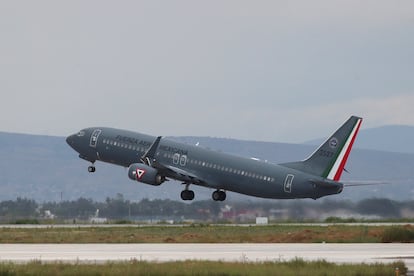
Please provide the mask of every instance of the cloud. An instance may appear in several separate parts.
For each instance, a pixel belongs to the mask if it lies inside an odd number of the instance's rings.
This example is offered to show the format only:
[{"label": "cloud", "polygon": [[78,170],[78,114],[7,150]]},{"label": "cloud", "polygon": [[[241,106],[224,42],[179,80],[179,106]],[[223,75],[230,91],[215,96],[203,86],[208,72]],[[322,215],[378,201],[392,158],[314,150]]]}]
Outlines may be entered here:
[{"label": "cloud", "polygon": [[279,117],[284,114],[286,124],[281,125],[282,130],[290,135],[285,137],[280,136],[280,140],[289,139],[288,137],[297,137],[289,141],[302,142],[314,138],[323,137],[328,135],[336,129],[344,121],[351,115],[360,116],[364,118],[363,128],[371,128],[389,124],[414,125],[414,115],[412,111],[414,104],[414,93],[407,94],[391,95],[391,96],[351,98],[347,100],[339,102],[334,101],[320,105],[314,105],[307,107],[279,110],[272,116]]},{"label": "cloud", "polygon": [[356,1],[317,0],[313,1],[186,1],[175,0],[163,3],[151,1],[122,1],[118,3],[107,1],[74,1],[68,2],[42,1],[22,10],[17,2],[7,2],[0,11],[0,28],[3,38],[0,48],[0,124],[2,130],[57,135],[64,135],[90,125],[105,125],[164,135],[206,135],[258,140],[299,142],[328,134],[353,113],[365,117],[364,127],[395,123],[413,124],[412,97],[403,91],[413,91],[412,76],[414,60],[413,51],[414,46],[413,25],[414,1],[393,2],[380,0]]},{"label": "cloud", "polygon": [[395,95],[383,98],[375,99],[368,99],[364,98],[359,100],[356,104],[362,115],[365,115],[369,121],[367,126],[377,126],[387,124],[414,125],[414,116],[413,112],[414,100],[414,93],[407,94]]}]

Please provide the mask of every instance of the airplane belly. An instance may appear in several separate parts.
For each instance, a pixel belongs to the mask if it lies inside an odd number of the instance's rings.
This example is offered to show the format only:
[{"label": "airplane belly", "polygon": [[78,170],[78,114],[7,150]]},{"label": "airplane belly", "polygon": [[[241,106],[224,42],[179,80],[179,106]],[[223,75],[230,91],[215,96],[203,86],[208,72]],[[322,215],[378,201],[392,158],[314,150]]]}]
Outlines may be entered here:
[{"label": "airplane belly", "polygon": [[292,177],[291,174],[287,174],[286,178],[276,175],[275,176],[273,181],[256,181],[246,178],[240,179],[236,182],[231,182],[227,185],[225,185],[227,190],[248,195],[252,195],[258,197],[278,199],[308,198],[314,198],[316,190],[314,188],[308,181],[306,181],[301,177]]}]

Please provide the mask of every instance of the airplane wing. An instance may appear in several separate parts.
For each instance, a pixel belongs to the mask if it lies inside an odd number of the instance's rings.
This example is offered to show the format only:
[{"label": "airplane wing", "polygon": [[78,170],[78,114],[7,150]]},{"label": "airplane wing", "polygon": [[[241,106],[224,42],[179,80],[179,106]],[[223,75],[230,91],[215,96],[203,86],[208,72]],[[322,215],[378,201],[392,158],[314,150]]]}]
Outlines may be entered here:
[{"label": "airplane wing", "polygon": [[172,175],[170,177],[178,180],[183,181],[187,183],[198,184],[207,183],[198,176],[185,170],[172,166],[168,165],[163,167],[168,170],[170,175]]},{"label": "airplane wing", "polygon": [[162,136],[158,136],[156,139],[149,148],[144,154],[141,158],[141,162],[149,166],[153,165],[152,164],[155,160],[155,154],[160,142],[162,138]]},{"label": "airplane wing", "polygon": [[211,181],[207,181],[196,175],[183,169],[173,166],[169,165],[165,165],[161,163],[155,158],[156,152],[162,138],[162,136],[158,136],[149,148],[144,154],[141,158],[141,162],[149,166],[156,168],[160,173],[166,177],[171,178],[175,180],[181,181],[187,184],[192,184],[208,186],[215,186]]}]

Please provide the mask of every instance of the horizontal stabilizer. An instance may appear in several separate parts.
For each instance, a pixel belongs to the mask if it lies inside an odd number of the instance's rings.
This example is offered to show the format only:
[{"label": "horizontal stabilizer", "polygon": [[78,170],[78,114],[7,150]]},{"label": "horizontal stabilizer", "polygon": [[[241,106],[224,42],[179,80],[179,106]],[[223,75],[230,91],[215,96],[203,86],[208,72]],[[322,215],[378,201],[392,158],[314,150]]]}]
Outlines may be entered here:
[{"label": "horizontal stabilizer", "polygon": [[369,180],[371,181],[349,181],[343,182],[344,186],[350,187],[353,186],[362,186],[377,185],[392,184],[391,182],[387,182],[381,181]]},{"label": "horizontal stabilizer", "polygon": [[334,181],[326,180],[310,180],[310,182],[319,187],[324,188],[343,188],[344,185],[342,183]]}]

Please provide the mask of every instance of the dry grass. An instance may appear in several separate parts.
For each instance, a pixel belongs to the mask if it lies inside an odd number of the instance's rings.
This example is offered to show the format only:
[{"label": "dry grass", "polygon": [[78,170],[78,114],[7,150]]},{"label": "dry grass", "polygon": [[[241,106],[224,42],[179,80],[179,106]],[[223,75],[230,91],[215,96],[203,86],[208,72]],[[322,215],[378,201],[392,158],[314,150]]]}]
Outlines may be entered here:
[{"label": "dry grass", "polygon": [[231,226],[196,226],[174,227],[161,226],[139,227],[105,227],[75,228],[42,228],[38,229],[22,228],[0,228],[0,243],[238,243],[242,242],[247,243],[290,243],[327,242],[381,242],[385,230],[390,229],[390,226],[346,226],[342,225],[323,227],[325,226],[303,226],[276,225],[272,226],[251,226],[247,227]]},{"label": "dry grass", "polygon": [[136,261],[113,263],[108,263],[99,265],[89,264],[71,264],[57,263],[47,264],[39,262],[34,262],[27,264],[22,264],[0,263],[0,275],[185,275],[282,275],[286,276],[293,275],[384,275],[395,275],[395,268],[398,267],[402,276],[406,273],[406,267],[402,262],[387,264],[344,264],[338,265],[324,261],[306,262],[300,259],[287,262],[271,262],[257,263],[241,262],[237,263],[225,262],[197,261],[190,261],[159,263],[152,263]]}]

